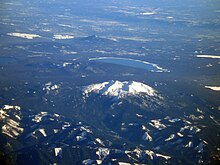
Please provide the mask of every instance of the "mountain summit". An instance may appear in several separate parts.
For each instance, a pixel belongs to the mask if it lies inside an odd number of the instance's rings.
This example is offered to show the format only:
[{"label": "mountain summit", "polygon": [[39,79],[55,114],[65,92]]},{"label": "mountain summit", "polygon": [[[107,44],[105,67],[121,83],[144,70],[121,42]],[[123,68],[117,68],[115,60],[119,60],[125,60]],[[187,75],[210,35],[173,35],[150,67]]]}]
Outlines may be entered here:
[{"label": "mountain summit", "polygon": [[84,90],[84,94],[88,95],[88,94],[92,92],[97,93],[103,95],[114,97],[122,98],[128,96],[143,94],[145,95],[154,97],[157,96],[157,92],[151,87],[143,83],[134,81],[125,81],[123,82],[116,80],[117,81],[111,80],[110,81],[96,84],[93,84],[85,87]]}]

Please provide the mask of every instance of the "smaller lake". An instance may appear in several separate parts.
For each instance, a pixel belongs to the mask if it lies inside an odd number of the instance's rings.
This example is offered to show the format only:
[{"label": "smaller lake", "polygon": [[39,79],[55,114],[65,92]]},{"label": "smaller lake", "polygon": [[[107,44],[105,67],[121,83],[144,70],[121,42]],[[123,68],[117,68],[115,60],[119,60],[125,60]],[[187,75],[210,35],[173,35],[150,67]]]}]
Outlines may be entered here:
[{"label": "smaller lake", "polygon": [[169,71],[160,67],[156,64],[151,63],[144,61],[131,59],[129,58],[125,58],[109,57],[101,57],[99,58],[92,58],[88,60],[91,61],[99,61],[99,62],[115,64],[131,67],[140,69],[144,69],[152,72],[167,72]]}]

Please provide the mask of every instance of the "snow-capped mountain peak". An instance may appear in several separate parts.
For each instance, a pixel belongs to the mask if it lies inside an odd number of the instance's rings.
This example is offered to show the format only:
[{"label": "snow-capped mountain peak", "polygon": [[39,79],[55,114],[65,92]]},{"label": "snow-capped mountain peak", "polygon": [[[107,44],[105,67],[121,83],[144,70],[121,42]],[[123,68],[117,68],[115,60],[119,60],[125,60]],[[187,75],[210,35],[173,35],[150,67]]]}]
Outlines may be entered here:
[{"label": "snow-capped mountain peak", "polygon": [[148,96],[157,96],[157,92],[151,87],[143,83],[134,81],[125,81],[123,82],[116,80],[117,81],[111,80],[110,81],[96,84],[93,84],[85,87],[84,90],[84,94],[88,95],[88,94],[92,92],[97,93],[103,95],[119,97],[119,98],[124,97],[129,95],[133,95],[144,94]]}]

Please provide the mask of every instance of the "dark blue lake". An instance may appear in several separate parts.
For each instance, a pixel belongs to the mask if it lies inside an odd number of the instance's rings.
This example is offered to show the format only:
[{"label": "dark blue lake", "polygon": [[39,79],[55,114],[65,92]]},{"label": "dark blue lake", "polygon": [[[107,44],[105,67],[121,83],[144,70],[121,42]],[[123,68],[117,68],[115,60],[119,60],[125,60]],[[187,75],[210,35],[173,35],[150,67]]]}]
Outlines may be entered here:
[{"label": "dark blue lake", "polygon": [[137,60],[126,58],[122,58],[108,57],[104,57],[102,58],[93,58],[89,60],[93,61],[97,61],[105,63],[115,64],[131,67],[136,68],[143,69],[153,72],[164,72],[164,71],[166,72],[167,70],[160,67],[156,64],[150,63],[145,61]]}]

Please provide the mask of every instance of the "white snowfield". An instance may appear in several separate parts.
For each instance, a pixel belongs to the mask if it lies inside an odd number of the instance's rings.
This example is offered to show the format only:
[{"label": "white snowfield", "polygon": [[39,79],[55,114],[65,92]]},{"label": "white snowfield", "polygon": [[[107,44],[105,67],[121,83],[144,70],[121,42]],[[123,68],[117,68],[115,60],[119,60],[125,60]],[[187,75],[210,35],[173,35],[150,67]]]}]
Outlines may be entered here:
[{"label": "white snowfield", "polygon": [[201,58],[207,58],[220,59],[220,56],[216,55],[196,55],[196,57]]},{"label": "white snowfield", "polygon": [[157,92],[151,87],[145,84],[140,82],[130,81],[125,81],[123,82],[111,80],[110,81],[101,83],[95,84],[90,85],[84,88],[84,94],[87,95],[92,92],[104,95],[116,97],[122,98],[129,95],[133,95],[144,94],[148,96],[157,96]]},{"label": "white snowfield", "polygon": [[17,37],[28,39],[32,39],[42,37],[36,34],[32,34],[22,33],[18,33],[14,32],[16,33],[7,33],[7,35]]},{"label": "white snowfield", "polygon": [[205,86],[205,88],[206,88],[216,91],[220,91],[220,86]]},{"label": "white snowfield", "polygon": [[75,38],[75,37],[71,35],[66,35],[56,34],[52,37],[55,39],[60,40],[67,39],[71,39]]},{"label": "white snowfield", "polygon": [[154,12],[146,12],[142,13],[139,14],[143,15],[153,15],[157,13]]}]

